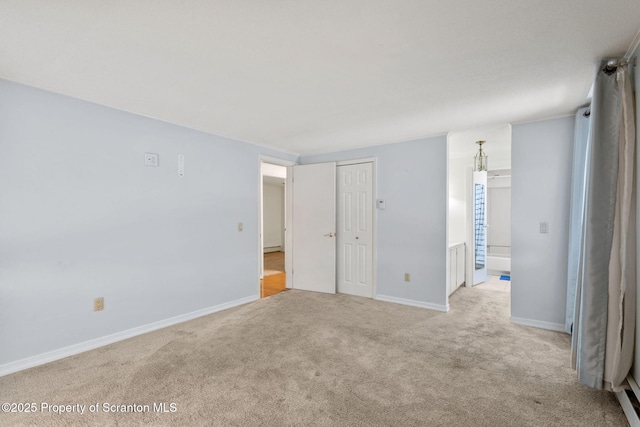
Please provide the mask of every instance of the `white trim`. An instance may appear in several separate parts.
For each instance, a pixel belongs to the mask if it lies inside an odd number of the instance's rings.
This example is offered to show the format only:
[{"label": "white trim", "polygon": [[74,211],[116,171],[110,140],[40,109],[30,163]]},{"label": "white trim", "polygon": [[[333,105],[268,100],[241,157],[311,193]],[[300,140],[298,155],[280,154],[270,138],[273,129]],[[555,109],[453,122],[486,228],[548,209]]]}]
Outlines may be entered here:
[{"label": "white trim", "polygon": [[345,166],[357,164],[368,163],[374,163],[374,166],[376,161],[376,157],[368,157],[370,158],[355,159],[340,161],[336,161],[336,166]]},{"label": "white trim", "polygon": [[534,327],[558,332],[562,332],[566,333],[565,326],[564,324],[555,323],[530,319],[515,317],[511,316],[510,320],[514,323],[520,325]]},{"label": "white trim", "polygon": [[372,222],[373,220],[372,237],[372,257],[373,261],[372,270],[372,298],[375,298],[377,291],[377,282],[378,260],[377,238],[378,236],[378,211],[376,203],[378,199],[377,168],[377,157],[373,157],[366,159],[360,159],[364,160],[372,162],[372,203],[373,215]]},{"label": "white trim", "polygon": [[0,366],[0,377],[30,368],[38,366],[71,356],[108,345],[114,343],[140,335],[207,315],[241,305],[255,301],[259,298],[255,296],[250,296],[173,317],[163,320],[133,328],[58,349],[5,364]]},{"label": "white trim", "polygon": [[285,261],[285,277],[286,281],[285,286],[287,289],[291,289],[293,285],[293,205],[293,166],[288,166],[285,187],[285,237],[284,241]]},{"label": "white trim", "polygon": [[465,169],[466,201],[466,219],[465,223],[466,229],[466,241],[470,243],[465,248],[465,261],[466,265],[465,276],[465,287],[473,287],[474,283],[475,261],[475,243],[474,220],[474,205],[473,170],[472,166],[467,165]]},{"label": "white trim", "polygon": [[264,248],[263,250],[264,242],[263,234],[264,194],[264,177],[263,166],[264,162],[260,155],[258,164],[259,170],[259,185],[258,194],[259,198],[258,203],[258,272],[259,281],[258,279],[258,288],[257,293],[258,297],[262,297],[262,284],[261,282],[264,278]]},{"label": "white trim", "polygon": [[628,60],[630,60],[635,51],[640,47],[640,30],[639,30],[630,45],[625,55],[623,56]]},{"label": "white trim", "polygon": [[394,303],[411,306],[423,308],[443,312],[448,312],[450,308],[448,304],[444,305],[435,304],[421,301],[400,298],[396,297],[381,295],[376,295],[375,299],[382,301]]},{"label": "white trim", "polygon": [[[450,149],[451,141],[451,132],[448,132],[446,139],[446,152],[445,175],[445,236],[445,244],[447,248],[445,252],[445,281],[444,285],[445,289],[445,305],[449,306],[449,297],[452,292],[451,290],[452,286],[451,279],[451,248],[449,244],[450,235],[449,231],[450,225],[450,173],[451,153]],[[456,266],[456,276],[457,274],[457,264]],[[465,266],[465,274],[466,272],[466,264]]]},{"label": "white trim", "polygon": [[283,250],[285,253],[286,288],[290,288],[292,276],[290,270],[292,263],[292,242],[291,238],[292,232],[291,198],[292,180],[292,166],[297,164],[293,161],[287,160],[262,154],[258,154],[259,181],[258,222],[258,269],[257,296],[261,298],[261,286],[260,282],[264,277],[264,268],[263,264],[264,260],[263,235],[263,177],[262,164],[267,163],[287,167],[285,182],[285,216]]},{"label": "white trim", "polygon": [[267,155],[259,154],[259,158],[261,163],[263,162],[286,167],[295,165],[297,163],[296,162],[279,158],[273,157]]}]

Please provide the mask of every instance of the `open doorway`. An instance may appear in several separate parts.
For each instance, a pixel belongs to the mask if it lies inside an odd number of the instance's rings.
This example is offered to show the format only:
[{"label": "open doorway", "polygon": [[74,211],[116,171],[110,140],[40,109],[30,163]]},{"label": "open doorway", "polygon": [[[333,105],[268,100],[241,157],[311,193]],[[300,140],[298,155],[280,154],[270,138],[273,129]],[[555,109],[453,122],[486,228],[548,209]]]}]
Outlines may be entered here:
[{"label": "open doorway", "polygon": [[262,161],[261,166],[261,224],[260,243],[261,253],[260,298],[268,297],[286,290],[286,270],[285,266],[286,242],[286,189],[287,167],[280,165],[269,163]]},{"label": "open doorway", "polygon": [[[447,296],[453,294],[460,286],[473,287],[484,290],[509,292],[511,284],[510,280],[511,184],[511,126],[507,124],[490,128],[476,129],[460,132],[452,132],[448,135],[449,147],[449,165],[448,188],[449,194],[448,217],[449,254],[448,258],[450,275],[447,285]],[[477,141],[486,141],[482,149],[488,156],[488,167],[486,172],[474,172],[474,157],[478,151]]]},{"label": "open doorway", "polygon": [[511,169],[490,169],[487,173],[487,194],[486,201],[487,205],[486,252],[485,260],[488,280],[476,285],[481,289],[485,289],[510,293],[511,285],[510,276],[511,264]]}]

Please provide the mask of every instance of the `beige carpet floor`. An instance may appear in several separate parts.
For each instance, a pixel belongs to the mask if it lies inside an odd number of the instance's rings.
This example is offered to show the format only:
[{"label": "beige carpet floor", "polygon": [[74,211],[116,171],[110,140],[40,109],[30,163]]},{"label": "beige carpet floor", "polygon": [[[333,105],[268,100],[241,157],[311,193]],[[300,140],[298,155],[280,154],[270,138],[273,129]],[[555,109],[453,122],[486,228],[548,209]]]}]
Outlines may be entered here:
[{"label": "beige carpet floor", "polygon": [[[569,365],[569,335],[515,325],[509,322],[509,293],[461,288],[451,297],[451,312],[444,313],[343,295],[327,295],[294,290],[22,372],[0,378],[0,401],[43,404],[86,404],[85,415],[48,413],[14,414],[0,413],[0,425],[113,425],[316,426],[622,426],[627,424],[622,411],[613,394],[592,390],[578,383]],[[105,405],[149,405],[149,412],[137,413],[104,412]],[[153,412],[153,403],[167,403],[166,412]],[[88,413],[91,404],[98,404],[98,412]]]},{"label": "beige carpet floor", "polygon": [[511,292],[511,281],[500,280],[500,276],[491,276],[489,280],[480,284],[474,286],[474,288],[502,292]]}]

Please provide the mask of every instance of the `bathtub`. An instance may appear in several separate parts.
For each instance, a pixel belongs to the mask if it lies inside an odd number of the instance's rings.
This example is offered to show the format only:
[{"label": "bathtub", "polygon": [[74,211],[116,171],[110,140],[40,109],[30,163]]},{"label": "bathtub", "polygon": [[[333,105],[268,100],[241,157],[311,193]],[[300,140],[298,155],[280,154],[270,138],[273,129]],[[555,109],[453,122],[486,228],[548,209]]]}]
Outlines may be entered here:
[{"label": "bathtub", "polygon": [[510,273],[511,269],[511,262],[510,255],[502,254],[488,254],[487,259],[486,257],[487,273],[496,275],[499,274]]}]

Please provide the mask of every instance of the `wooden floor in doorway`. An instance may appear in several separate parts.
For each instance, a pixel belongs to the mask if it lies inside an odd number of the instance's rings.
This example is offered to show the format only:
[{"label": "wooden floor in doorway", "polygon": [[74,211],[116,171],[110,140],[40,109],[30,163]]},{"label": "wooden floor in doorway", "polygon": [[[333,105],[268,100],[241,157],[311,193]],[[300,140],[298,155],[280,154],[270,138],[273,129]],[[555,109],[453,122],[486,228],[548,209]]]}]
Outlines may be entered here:
[{"label": "wooden floor in doorway", "polygon": [[271,296],[286,290],[286,274],[284,271],[284,252],[273,252],[264,254],[264,277],[261,281],[260,294],[261,298]]},{"label": "wooden floor in doorway", "polygon": [[265,278],[261,280],[261,298],[263,298],[271,296],[286,290],[286,273],[280,273],[263,277]]}]

